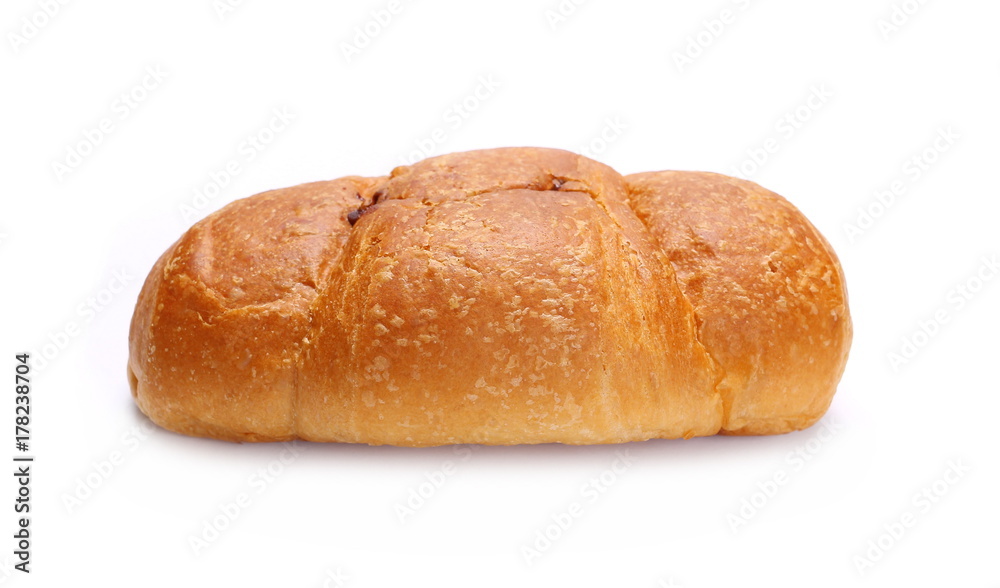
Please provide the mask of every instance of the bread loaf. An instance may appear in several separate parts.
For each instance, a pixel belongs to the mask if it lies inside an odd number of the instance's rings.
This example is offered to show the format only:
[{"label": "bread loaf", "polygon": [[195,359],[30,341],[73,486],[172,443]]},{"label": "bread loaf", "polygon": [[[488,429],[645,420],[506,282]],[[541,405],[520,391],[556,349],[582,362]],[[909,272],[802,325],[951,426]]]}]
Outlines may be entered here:
[{"label": "bread loaf", "polygon": [[709,172],[655,172],[624,176],[598,162],[562,150],[507,148],[451,154],[393,170],[387,178],[348,177],[268,192],[232,203],[196,224],[157,260],[139,296],[130,331],[129,382],[139,408],[157,424],[179,433],[236,441],[304,440],[399,445],[563,443],[590,444],[725,434],[775,434],[808,427],[826,412],[845,365],[852,334],[843,273],[830,245],[793,205],[753,183]]}]

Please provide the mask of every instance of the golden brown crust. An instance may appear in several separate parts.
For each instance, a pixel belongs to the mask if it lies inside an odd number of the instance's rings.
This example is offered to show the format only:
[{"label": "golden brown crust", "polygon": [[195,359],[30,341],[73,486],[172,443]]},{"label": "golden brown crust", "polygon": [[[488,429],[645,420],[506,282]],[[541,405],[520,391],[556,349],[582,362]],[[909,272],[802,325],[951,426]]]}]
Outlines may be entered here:
[{"label": "golden brown crust", "polygon": [[729,434],[770,434],[802,429],[816,422],[827,410],[845,365],[852,334],[842,269],[829,244],[796,208],[778,195],[748,181],[706,172],[656,172],[628,176],[634,210],[649,228],[672,263],[699,318],[699,336],[725,374],[718,389],[727,405],[723,432]]},{"label": "golden brown crust", "polygon": [[[241,441],[301,439],[415,446],[455,443],[602,443],[734,433],[783,432],[808,425],[826,409],[843,366],[850,335],[842,273],[826,242],[790,204],[759,187],[714,175],[670,172],[623,177],[609,167],[563,150],[511,148],[446,155],[394,170],[388,178],[349,178],[288,188],[237,201],[195,225],[155,265],[140,295],[130,334],[129,379],[140,408],[158,424],[181,433]],[[770,252],[775,269],[761,272],[759,256]]]},{"label": "golden brown crust", "polygon": [[293,413],[298,356],[309,327],[309,309],[328,267],[336,264],[350,230],[344,212],[359,201],[358,193],[373,182],[354,177],[273,191],[233,203],[195,225],[161,257],[147,279],[137,305],[130,336],[130,378],[139,407],[156,422],[177,432],[235,440],[273,440],[294,438]]}]

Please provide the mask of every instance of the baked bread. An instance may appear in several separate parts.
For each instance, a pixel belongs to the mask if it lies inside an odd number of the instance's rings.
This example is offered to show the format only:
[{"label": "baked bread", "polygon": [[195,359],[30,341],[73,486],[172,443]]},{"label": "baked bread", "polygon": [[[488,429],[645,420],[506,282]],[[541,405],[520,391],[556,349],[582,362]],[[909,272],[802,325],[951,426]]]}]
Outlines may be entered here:
[{"label": "baked bread", "polygon": [[396,169],[386,178],[349,177],[277,190],[236,201],[197,223],[158,259],[140,293],[130,330],[129,383],[139,408],[157,424],[180,433],[236,441],[304,440],[399,445],[563,443],[590,444],[725,434],[776,434],[809,427],[826,412],[844,368],[852,335],[843,272],[829,244],[798,210],[781,197],[753,183],[713,173],[659,172],[622,176],[607,166],[564,150],[507,148],[450,154]]}]

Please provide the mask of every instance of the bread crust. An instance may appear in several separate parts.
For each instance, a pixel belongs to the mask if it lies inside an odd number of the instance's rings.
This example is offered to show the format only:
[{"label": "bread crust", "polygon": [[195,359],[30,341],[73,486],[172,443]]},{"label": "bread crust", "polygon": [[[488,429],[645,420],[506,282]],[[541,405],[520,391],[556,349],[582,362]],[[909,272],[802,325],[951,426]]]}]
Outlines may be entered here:
[{"label": "bread crust", "polygon": [[828,242],[808,220],[784,198],[751,182],[714,173],[668,171],[627,176],[633,208],[647,226],[674,267],[688,300],[694,305],[699,324],[699,338],[711,352],[724,376],[717,389],[726,404],[722,433],[750,435],[781,433],[806,428],[821,418],[829,406],[845,366],[853,331],[842,267]]},{"label": "bread crust", "polygon": [[157,261],[140,294],[130,332],[129,382],[139,408],[160,426],[185,434],[237,441],[305,440],[420,446],[448,444],[605,443],[711,435],[781,433],[810,425],[826,411],[842,372],[851,335],[842,270],[827,242],[790,203],[756,185],[712,173],[660,172],[624,177],[605,165],[562,150],[509,148],[451,154],[396,169],[386,178],[351,177],[277,190],[234,202],[195,225]]}]

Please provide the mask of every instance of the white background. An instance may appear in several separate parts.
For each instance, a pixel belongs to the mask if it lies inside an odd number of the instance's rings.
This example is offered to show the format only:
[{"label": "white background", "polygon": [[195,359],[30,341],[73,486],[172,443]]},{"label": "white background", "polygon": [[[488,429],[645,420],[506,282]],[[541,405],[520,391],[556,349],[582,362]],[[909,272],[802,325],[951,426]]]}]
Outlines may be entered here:
[{"label": "white background", "polygon": [[[32,374],[32,574],[13,571],[14,477],[1,475],[3,581],[11,585],[212,586],[773,586],[914,585],[1000,586],[997,568],[1000,480],[997,444],[998,281],[982,263],[1000,252],[996,179],[1000,62],[997,2],[844,1],[574,2],[546,2],[399,1],[401,9],[368,42],[358,34],[389,2],[245,2],[222,16],[211,0],[151,3],[97,1],[61,3],[12,0],[3,5],[0,257],[3,277],[2,368],[13,374],[15,352],[49,353]],[[785,436],[658,441],[621,446],[484,448],[474,452],[302,444],[295,459],[281,465],[282,445],[240,445],[178,436],[152,427],[134,406],[126,383],[127,329],[139,288],[154,260],[194,221],[232,200],[265,190],[346,175],[383,175],[423,145],[430,154],[506,145],[537,145],[583,151],[625,173],[662,169],[737,170],[793,201],[831,241],[845,267],[856,334],[847,370],[824,425]],[[523,551],[575,502],[582,513],[530,565]],[[197,554],[190,544],[243,492],[251,503]],[[234,160],[241,170],[191,217],[181,212]],[[633,462],[597,494],[589,483],[612,466],[620,450]],[[421,488],[430,497],[402,522],[396,508]],[[295,117],[275,136],[262,131],[282,107]],[[273,141],[250,157],[243,142],[260,133]],[[886,207],[875,196],[895,183],[899,193]],[[907,512],[913,517],[897,539],[887,533]],[[98,146],[79,146],[107,118]],[[254,473],[269,466],[281,474],[264,483]],[[366,45],[348,60],[343,43]],[[2,411],[13,422],[13,389]],[[14,455],[12,422],[3,445]],[[145,72],[160,69],[167,77],[158,83]],[[88,153],[73,167],[69,150]],[[122,93],[143,99],[123,108]],[[469,99],[464,119],[452,106]],[[420,484],[444,476],[440,489]],[[777,476],[785,483],[763,494]]]}]

